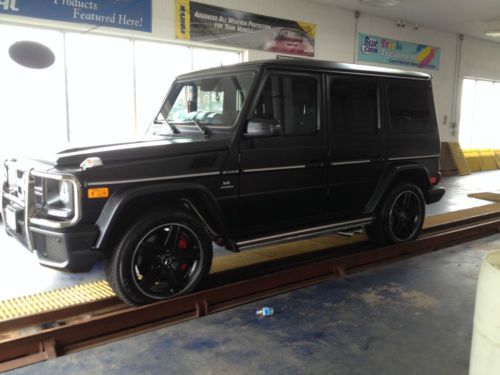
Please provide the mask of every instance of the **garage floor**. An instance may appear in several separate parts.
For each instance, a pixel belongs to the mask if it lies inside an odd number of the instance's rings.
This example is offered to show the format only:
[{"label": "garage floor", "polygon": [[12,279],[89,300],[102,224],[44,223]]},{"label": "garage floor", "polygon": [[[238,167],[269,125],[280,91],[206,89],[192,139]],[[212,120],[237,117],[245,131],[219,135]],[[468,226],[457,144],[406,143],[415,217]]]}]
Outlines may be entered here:
[{"label": "garage floor", "polygon": [[[467,374],[468,366],[476,283],[481,260],[488,250],[500,249],[500,234],[483,239],[385,266],[289,293],[127,339],[14,371],[13,374],[54,374],[61,373],[84,374],[94,373],[147,374],[376,374],[427,374],[454,375]],[[275,316],[264,318],[256,316],[255,311],[262,305],[274,307]]]},{"label": "garage floor", "polygon": [[[90,281],[101,280],[104,276],[101,263],[97,264],[90,273],[75,274],[65,273],[40,266],[29,252],[22,247],[16,240],[6,236],[1,223],[0,224],[0,286],[0,300],[67,287]],[[487,192],[500,192],[500,170],[488,172],[483,172],[461,177],[450,177],[443,179],[442,185],[446,188],[447,192],[441,201],[427,207],[427,214],[432,215],[489,204],[491,202],[467,197],[468,193]],[[225,255],[230,253],[220,248],[215,250],[215,255]]]}]

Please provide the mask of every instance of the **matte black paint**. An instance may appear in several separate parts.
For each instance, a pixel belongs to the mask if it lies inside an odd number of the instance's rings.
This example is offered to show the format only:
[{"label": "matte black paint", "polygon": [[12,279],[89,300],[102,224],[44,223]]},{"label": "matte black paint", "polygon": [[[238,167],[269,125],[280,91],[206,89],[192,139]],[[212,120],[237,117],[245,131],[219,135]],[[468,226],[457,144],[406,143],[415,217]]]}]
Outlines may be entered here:
[{"label": "matte black paint", "polygon": [[[443,191],[430,187],[429,177],[438,175],[440,144],[433,102],[429,102],[432,117],[428,132],[423,133],[397,134],[391,131],[385,85],[390,81],[402,81],[431,88],[430,75],[356,65],[313,61],[289,60],[273,60],[240,64],[212,69],[180,76],[178,81],[231,72],[254,71],[256,78],[244,107],[232,129],[212,129],[208,138],[195,129],[179,135],[159,136],[132,142],[68,149],[48,158],[38,159],[37,166],[46,170],[71,172],[81,181],[83,214],[81,222],[70,230],[74,233],[90,225],[96,229],[97,236],[93,233],[91,250],[105,250],[111,244],[109,240],[122,223],[144,214],[139,206],[125,218],[121,214],[126,207],[137,199],[154,202],[146,207],[150,210],[172,202],[172,197],[189,199],[220,240],[225,240],[229,248],[234,242],[279,232],[363,217],[372,214],[389,187],[402,176],[419,184],[429,204],[440,199]],[[253,138],[244,135],[259,88],[266,74],[276,71],[317,77],[319,84],[319,130],[315,136],[281,136]],[[378,82],[381,127],[377,133],[359,136],[335,134],[332,130],[331,115],[328,106],[327,85],[333,77],[364,77]],[[94,200],[87,199],[88,187],[110,187],[111,198]],[[88,157],[101,157],[104,166],[83,170],[78,165]],[[339,165],[334,163],[368,160],[369,162]],[[256,169],[297,167],[292,169],[251,171]],[[78,250],[72,247],[67,249],[68,253]],[[68,269],[79,269],[73,264]]]}]

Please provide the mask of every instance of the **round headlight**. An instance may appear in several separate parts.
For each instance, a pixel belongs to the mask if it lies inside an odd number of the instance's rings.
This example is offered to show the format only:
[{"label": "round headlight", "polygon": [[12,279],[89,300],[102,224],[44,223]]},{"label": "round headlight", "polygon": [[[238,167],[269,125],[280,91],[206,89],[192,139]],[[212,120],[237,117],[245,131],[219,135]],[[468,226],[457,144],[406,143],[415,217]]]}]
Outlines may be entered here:
[{"label": "round headlight", "polygon": [[61,201],[64,205],[68,205],[71,201],[71,193],[72,195],[71,183],[67,181],[62,181],[60,182],[59,191],[59,196]]}]

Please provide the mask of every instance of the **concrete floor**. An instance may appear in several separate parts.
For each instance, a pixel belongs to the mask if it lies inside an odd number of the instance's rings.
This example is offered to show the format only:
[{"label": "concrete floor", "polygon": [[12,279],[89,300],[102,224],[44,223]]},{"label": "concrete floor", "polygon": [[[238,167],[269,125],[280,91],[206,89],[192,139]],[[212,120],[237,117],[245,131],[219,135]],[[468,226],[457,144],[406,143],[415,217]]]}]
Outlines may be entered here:
[{"label": "concrete floor", "polygon": [[[0,221],[0,286],[0,300],[62,288],[96,280],[104,279],[104,275],[101,263],[97,264],[91,272],[79,274],[70,274],[40,266],[30,253],[26,250],[15,240],[6,235]],[[487,191],[500,193],[500,170],[475,173],[468,176],[443,178],[442,185],[448,190],[440,202],[427,206],[427,214],[432,215],[489,204],[490,202],[467,197],[467,194]],[[215,251],[216,256],[226,255],[230,252],[218,247]]]},{"label": "concrete floor", "polygon": [[[12,374],[126,374],[310,374],[459,375],[468,373],[468,367],[476,283],[481,260],[488,250],[500,249],[500,234],[484,239],[406,260],[250,304],[106,345],[13,371]],[[271,306],[277,311],[273,317],[262,318],[255,316],[255,310],[264,305]]]}]

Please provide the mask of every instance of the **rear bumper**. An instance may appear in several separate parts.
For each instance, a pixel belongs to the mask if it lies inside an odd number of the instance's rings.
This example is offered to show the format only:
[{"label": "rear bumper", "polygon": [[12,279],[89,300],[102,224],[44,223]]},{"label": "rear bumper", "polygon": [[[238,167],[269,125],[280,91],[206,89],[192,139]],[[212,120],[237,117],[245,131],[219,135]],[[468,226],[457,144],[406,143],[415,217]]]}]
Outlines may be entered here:
[{"label": "rear bumper", "polygon": [[445,188],[441,187],[433,186],[435,187],[432,187],[427,191],[425,195],[426,201],[427,204],[431,204],[437,202],[442,198],[445,193]]}]

